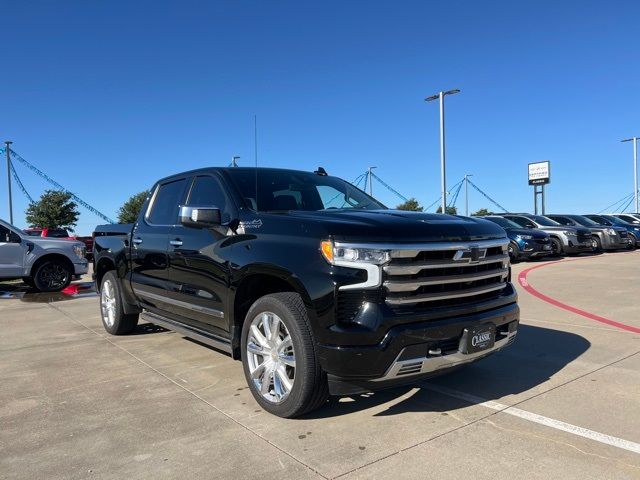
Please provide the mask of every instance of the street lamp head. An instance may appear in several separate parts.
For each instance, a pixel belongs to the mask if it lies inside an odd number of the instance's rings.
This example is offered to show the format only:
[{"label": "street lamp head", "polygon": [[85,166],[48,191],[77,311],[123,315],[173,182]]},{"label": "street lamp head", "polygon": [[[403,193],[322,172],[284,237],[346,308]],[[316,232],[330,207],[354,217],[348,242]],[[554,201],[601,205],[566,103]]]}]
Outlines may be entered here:
[{"label": "street lamp head", "polygon": [[460,92],[461,90],[457,89],[453,89],[453,90],[444,91],[426,98],[425,97],[425,101],[433,101],[439,99],[441,96],[452,95]]},{"label": "street lamp head", "polygon": [[622,143],[626,142],[633,141],[637,140],[638,137],[634,137],[630,138],[621,140]]}]

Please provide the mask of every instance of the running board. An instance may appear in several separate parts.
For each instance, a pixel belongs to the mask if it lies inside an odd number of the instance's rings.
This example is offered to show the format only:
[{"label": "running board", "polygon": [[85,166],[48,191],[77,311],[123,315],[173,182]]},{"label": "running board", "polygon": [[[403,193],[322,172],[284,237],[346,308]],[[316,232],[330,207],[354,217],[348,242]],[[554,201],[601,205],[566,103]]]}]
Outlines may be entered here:
[{"label": "running board", "polygon": [[142,319],[151,323],[182,334],[190,338],[225,352],[232,354],[232,349],[230,341],[199,329],[187,326],[183,324],[151,312],[143,311],[141,314]]}]

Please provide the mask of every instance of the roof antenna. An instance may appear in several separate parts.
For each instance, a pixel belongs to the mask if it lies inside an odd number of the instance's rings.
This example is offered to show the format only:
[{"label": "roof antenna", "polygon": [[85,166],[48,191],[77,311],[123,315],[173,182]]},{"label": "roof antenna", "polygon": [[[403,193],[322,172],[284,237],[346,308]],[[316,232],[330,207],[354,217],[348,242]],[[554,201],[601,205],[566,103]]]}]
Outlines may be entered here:
[{"label": "roof antenna", "polygon": [[255,167],[255,193],[256,211],[260,212],[258,204],[258,155],[257,132],[257,116],[258,115],[254,114],[254,145]]}]

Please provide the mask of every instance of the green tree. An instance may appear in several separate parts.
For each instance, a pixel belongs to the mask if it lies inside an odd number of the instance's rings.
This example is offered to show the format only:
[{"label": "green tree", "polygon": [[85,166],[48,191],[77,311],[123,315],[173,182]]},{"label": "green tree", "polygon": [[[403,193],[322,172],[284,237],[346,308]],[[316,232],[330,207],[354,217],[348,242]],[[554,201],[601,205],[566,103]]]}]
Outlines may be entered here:
[{"label": "green tree", "polygon": [[76,226],[79,215],[77,208],[77,204],[71,200],[71,193],[57,190],[48,190],[43,193],[38,201],[32,203],[27,207],[26,214],[26,221],[31,227],[52,228],[64,228],[72,230]]},{"label": "green tree", "polygon": [[[454,206],[447,206],[446,209],[446,213],[450,215],[457,215],[457,208]],[[439,206],[436,212],[436,213],[440,213],[442,212],[442,208],[440,207]]]},{"label": "green tree", "polygon": [[398,210],[413,211],[421,212],[423,211],[423,207],[419,205],[418,201],[414,198],[412,197],[405,202],[401,204],[397,205],[396,209]]},{"label": "green tree", "polygon": [[119,223],[134,223],[136,222],[143,205],[149,193],[148,191],[143,191],[131,196],[120,208],[117,213]]},{"label": "green tree", "polygon": [[491,215],[494,213],[485,208],[482,208],[477,211],[471,214],[474,216],[484,216]]}]

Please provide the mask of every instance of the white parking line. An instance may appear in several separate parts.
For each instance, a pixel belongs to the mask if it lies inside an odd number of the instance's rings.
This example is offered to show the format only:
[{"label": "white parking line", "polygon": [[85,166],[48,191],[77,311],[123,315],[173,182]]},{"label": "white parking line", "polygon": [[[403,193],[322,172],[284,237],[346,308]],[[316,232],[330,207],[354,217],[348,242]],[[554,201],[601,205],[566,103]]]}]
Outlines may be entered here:
[{"label": "white parking line", "polygon": [[630,441],[591,430],[513,407],[455,390],[444,387],[427,384],[423,384],[424,388],[446,395],[466,401],[473,404],[477,404],[491,409],[522,418],[526,420],[569,433],[629,451],[640,454],[640,444]]}]

